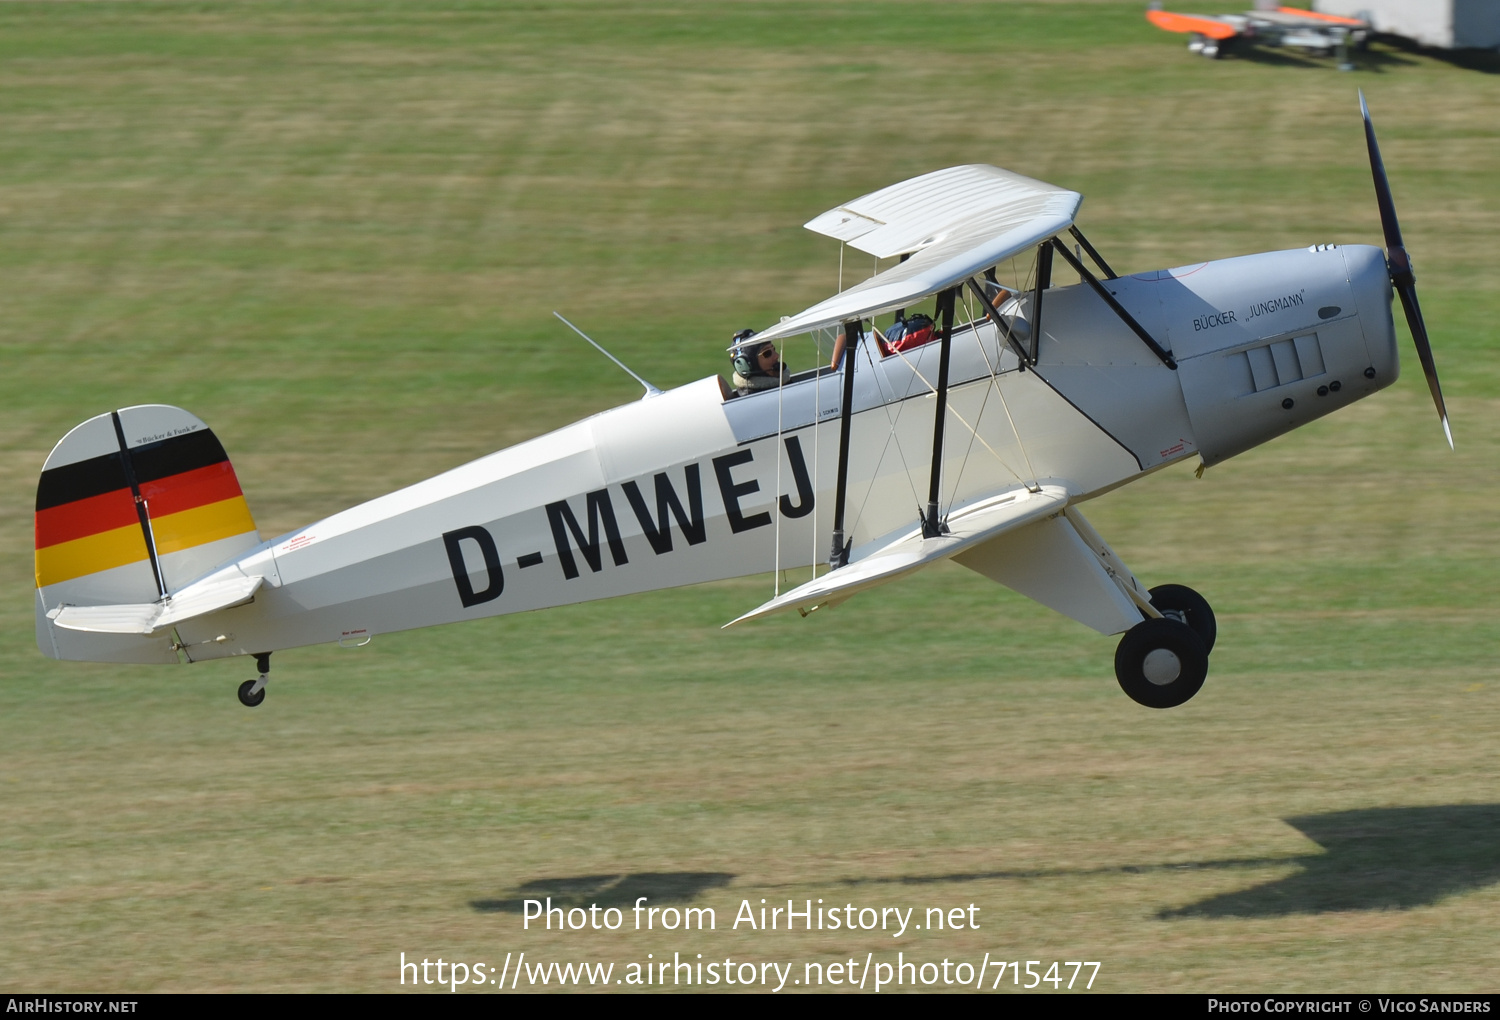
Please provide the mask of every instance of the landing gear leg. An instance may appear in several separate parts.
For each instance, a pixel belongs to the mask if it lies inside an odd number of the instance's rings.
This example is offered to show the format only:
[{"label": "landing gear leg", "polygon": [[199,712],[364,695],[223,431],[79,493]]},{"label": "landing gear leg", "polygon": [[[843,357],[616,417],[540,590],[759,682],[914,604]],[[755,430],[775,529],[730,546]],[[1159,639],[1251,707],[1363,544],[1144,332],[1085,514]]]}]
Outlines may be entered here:
[{"label": "landing gear leg", "polygon": [[1219,40],[1215,40],[1195,32],[1187,45],[1190,52],[1197,53],[1209,59],[1218,59],[1221,55],[1221,44]]},{"label": "landing gear leg", "polygon": [[255,658],[260,675],[256,679],[243,682],[238,689],[238,697],[242,704],[248,707],[255,707],[261,704],[265,698],[265,688],[269,678],[270,662],[270,653],[256,653]]},{"label": "landing gear leg", "polygon": [[1145,619],[1124,634],[1117,649],[1115,663],[1118,682],[1127,695],[1141,705],[1154,708],[1168,708],[1180,705],[1192,698],[1203,685],[1208,670],[1208,653],[1198,633],[1188,624],[1167,616]]},{"label": "landing gear leg", "polygon": [[1195,631],[1203,642],[1206,652],[1212,652],[1216,639],[1216,618],[1207,600],[1199,593],[1187,586],[1174,584],[1168,584],[1149,589],[1150,601],[1163,615],[1185,623]]}]

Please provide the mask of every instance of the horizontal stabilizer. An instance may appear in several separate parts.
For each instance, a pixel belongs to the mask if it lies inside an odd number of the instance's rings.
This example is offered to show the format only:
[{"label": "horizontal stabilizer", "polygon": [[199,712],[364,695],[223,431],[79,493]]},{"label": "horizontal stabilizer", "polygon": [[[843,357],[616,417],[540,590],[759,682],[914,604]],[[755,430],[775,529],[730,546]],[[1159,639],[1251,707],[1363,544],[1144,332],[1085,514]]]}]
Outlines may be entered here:
[{"label": "horizontal stabilizer", "polygon": [[862,558],[798,586],[724,626],[728,626],[794,609],[805,612],[843,600],[861,591],[887,582],[942,559],[952,557],[980,543],[1065,509],[1069,494],[1060,486],[1044,485],[1035,492],[1020,488],[955,512],[945,520],[950,533],[936,538],[923,538],[920,524]]},{"label": "horizontal stabilizer", "polygon": [[60,627],[83,632],[149,635],[173,626],[183,621],[248,602],[263,583],[263,576],[218,578],[190,586],[162,601],[142,604],[91,606],[62,606],[46,614]]}]

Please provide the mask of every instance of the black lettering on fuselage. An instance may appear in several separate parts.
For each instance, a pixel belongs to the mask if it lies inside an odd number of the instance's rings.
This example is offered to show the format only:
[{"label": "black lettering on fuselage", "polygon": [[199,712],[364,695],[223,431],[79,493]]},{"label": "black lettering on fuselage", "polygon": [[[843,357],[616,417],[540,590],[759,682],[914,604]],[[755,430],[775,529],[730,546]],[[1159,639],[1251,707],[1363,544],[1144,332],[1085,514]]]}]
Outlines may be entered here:
[{"label": "black lettering on fuselage", "polygon": [[747,516],[740,510],[740,501],[743,497],[760,490],[759,481],[752,480],[736,484],[731,473],[735,467],[753,461],[752,449],[746,448],[715,458],[713,463],[723,503],[732,532],[736,534],[771,524],[771,515],[765,512]]},{"label": "black lettering on fuselage", "polygon": [[599,533],[601,524],[615,565],[624,565],[628,561],[607,488],[585,494],[588,531],[586,536],[566,499],[545,506],[554,539],[559,561],[563,569],[565,578],[571,579],[580,576],[569,538],[569,531],[578,544],[578,549],[593,572],[599,572],[603,566]]},{"label": "black lettering on fuselage", "polygon": [[[601,544],[607,544],[615,566],[626,565],[628,558],[607,487],[584,495],[588,528],[583,527],[567,499],[545,504],[559,563],[567,580],[581,576],[574,550],[580,554],[593,573],[602,571],[604,564]],[[666,471],[654,474],[655,514],[636,480],[625,481],[621,487],[649,543],[657,556],[673,551],[673,519],[690,547],[708,541],[699,463],[684,465],[686,508]],[[498,552],[493,537],[482,526],[472,526],[443,534],[457,590],[465,608],[498,598],[504,585]],[[753,450],[744,448],[712,460],[731,533],[737,534],[773,523],[770,512],[744,514],[740,501],[762,488],[757,480],[735,481],[733,470],[754,460]],[[794,505],[790,493],[779,496],[778,509],[785,518],[798,519],[811,513],[815,504],[815,492],[798,436],[787,436],[784,442],[797,500]],[[488,585],[483,591],[474,591],[460,543],[466,539],[477,543],[488,573]],[[542,563],[541,553],[526,553],[517,559],[518,566],[524,568]]]},{"label": "black lettering on fuselage", "polygon": [[1193,323],[1195,332],[1210,329],[1237,321],[1233,310],[1225,310],[1194,318]]},{"label": "black lettering on fuselage", "polygon": [[1305,302],[1304,292],[1299,292],[1252,304],[1247,311],[1247,319],[1253,318],[1301,305]]},{"label": "black lettering on fuselage", "polygon": [[707,538],[703,509],[699,464],[691,463],[684,468],[688,505],[686,512],[666,472],[655,474],[654,480],[657,511],[654,519],[636,481],[623,482],[622,488],[635,513],[643,532],[657,555],[672,551],[671,517],[675,517],[689,546],[705,542]]},{"label": "black lettering on fuselage", "polygon": [[797,491],[799,502],[796,506],[792,505],[789,495],[782,494],[779,501],[780,510],[783,516],[790,519],[800,518],[810,513],[814,507],[814,492],[800,444],[799,436],[786,436],[785,446]]},{"label": "black lettering on fuselage", "polygon": [[[445,545],[453,577],[462,605],[466,608],[493,600],[502,593],[504,586],[503,574],[496,545],[490,533],[483,526],[471,526],[444,533],[442,537]],[[481,591],[475,591],[465,561],[461,543],[465,540],[473,541],[479,548],[487,574],[487,587]]]}]

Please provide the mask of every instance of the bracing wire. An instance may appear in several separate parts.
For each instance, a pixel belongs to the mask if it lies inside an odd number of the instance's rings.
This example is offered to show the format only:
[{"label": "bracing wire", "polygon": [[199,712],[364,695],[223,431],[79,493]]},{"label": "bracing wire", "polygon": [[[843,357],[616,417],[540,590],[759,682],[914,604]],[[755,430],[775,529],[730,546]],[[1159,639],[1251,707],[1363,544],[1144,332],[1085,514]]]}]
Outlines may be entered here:
[{"label": "bracing wire", "polygon": [[774,520],[773,598],[778,597],[781,578],[780,557],[781,551],[781,525],[782,515],[780,505],[782,482],[782,464],[784,452],[783,425],[786,368],[781,360],[785,352],[785,340],[778,347],[778,377],[777,381],[778,401],[778,416],[776,438],[776,483],[773,493],[771,512]]},{"label": "bracing wire", "polygon": [[[979,348],[985,360],[990,377],[989,387],[999,396],[1005,413],[1028,473],[1026,478],[1022,478],[1018,473],[995,454],[1002,466],[1020,481],[1034,491],[1036,487],[1035,471],[1018,430],[999,381],[999,373],[996,366],[1001,352],[997,349],[997,363],[991,363],[988,351],[980,340]],[[975,430],[974,434],[993,454],[994,451]],[[987,404],[988,394],[987,388],[985,404]],[[976,341],[978,339],[977,329],[975,330]],[[985,405],[981,405],[981,416]],[[968,460],[966,454],[965,467]],[[960,478],[963,471],[961,467]]]},{"label": "bracing wire", "polygon": [[[977,428],[969,423],[950,403],[947,409],[995,458],[1002,467],[1019,481],[1025,482],[1024,478],[1009,465],[1006,461],[978,432]],[[932,393],[936,393],[936,386],[926,378],[912,361],[906,358],[905,353],[899,350],[895,352],[911,369],[913,373]],[[989,364],[988,353],[984,352],[987,365]],[[992,379],[995,371],[991,366]],[[1001,393],[1002,403],[1004,403],[1003,393]],[[1026,453],[1022,447],[1023,458]]]},{"label": "bracing wire", "polygon": [[812,509],[811,548],[810,564],[813,578],[817,577],[818,533],[818,507],[821,501],[818,497],[821,481],[819,466],[820,441],[819,430],[822,409],[820,391],[821,387],[823,354],[818,339],[818,332],[810,334],[814,356],[814,375],[813,438],[813,454],[812,487],[814,500]]},{"label": "bracing wire", "polygon": [[[990,394],[991,388],[987,387],[983,396],[979,410],[975,417],[976,430],[971,430],[970,440],[966,447],[964,456],[954,479],[949,501],[950,508],[957,500],[963,476],[966,470],[977,434],[977,426],[982,423]],[[978,323],[973,310],[970,292],[964,291],[963,296],[965,313],[970,323]],[[989,360],[977,327],[971,328],[971,332],[988,366]],[[991,368],[991,380],[994,381],[994,372]]]},{"label": "bracing wire", "polygon": [[[892,418],[889,401],[882,401],[881,407],[888,420],[889,428],[885,444],[875,464],[874,473],[851,523],[846,532],[852,535],[859,522],[879,480],[880,469],[893,441],[903,468],[903,477],[907,480],[914,504],[920,505],[921,499],[912,480],[912,475],[897,433],[897,427],[906,402],[904,398],[898,402],[896,413]],[[870,353],[873,343],[862,344],[873,374],[875,369],[874,356]],[[872,335],[875,328],[872,320]]]}]

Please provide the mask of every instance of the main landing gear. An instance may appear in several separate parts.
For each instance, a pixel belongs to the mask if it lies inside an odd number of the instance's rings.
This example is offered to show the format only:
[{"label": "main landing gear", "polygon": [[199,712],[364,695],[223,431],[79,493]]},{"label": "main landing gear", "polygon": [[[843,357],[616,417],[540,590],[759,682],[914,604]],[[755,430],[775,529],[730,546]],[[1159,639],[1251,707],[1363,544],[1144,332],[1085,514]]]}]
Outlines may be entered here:
[{"label": "main landing gear", "polygon": [[1223,54],[1220,41],[1195,32],[1187,45],[1190,52],[1197,53],[1209,59],[1219,59]]},{"label": "main landing gear", "polygon": [[1208,669],[1208,657],[1216,638],[1216,621],[1209,603],[1193,589],[1179,585],[1164,585],[1150,590],[1152,604],[1162,612],[1163,617],[1146,619],[1125,633],[1117,649],[1115,660],[1117,678],[1124,692],[1139,704],[1155,708],[1175,707],[1191,699],[1203,685]]},{"label": "main landing gear", "polygon": [[248,707],[257,707],[264,701],[266,693],[265,689],[269,678],[270,660],[270,653],[256,653],[255,658],[260,675],[256,679],[244,681],[238,688],[238,697],[241,703]]}]

